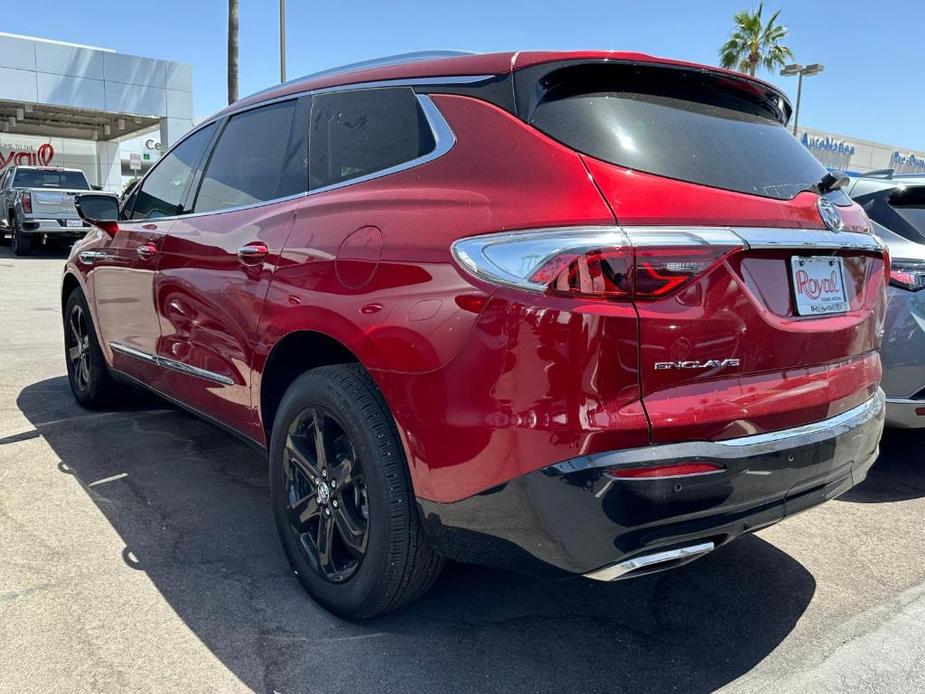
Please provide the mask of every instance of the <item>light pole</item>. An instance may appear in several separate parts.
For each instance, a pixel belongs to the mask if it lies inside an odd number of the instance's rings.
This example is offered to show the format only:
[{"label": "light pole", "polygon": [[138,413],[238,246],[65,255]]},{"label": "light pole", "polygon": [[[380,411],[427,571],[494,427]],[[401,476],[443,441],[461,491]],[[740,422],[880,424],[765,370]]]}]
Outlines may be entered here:
[{"label": "light pole", "polygon": [[279,25],[280,47],[280,83],[286,82],[286,39],[285,0],[280,0],[279,5]]},{"label": "light pole", "polygon": [[823,64],[811,64],[806,66],[798,64],[791,64],[784,67],[780,73],[783,76],[789,76],[798,75],[798,89],[793,126],[793,135],[796,136],[799,116],[803,80],[804,76],[812,76],[821,73],[824,69]]}]

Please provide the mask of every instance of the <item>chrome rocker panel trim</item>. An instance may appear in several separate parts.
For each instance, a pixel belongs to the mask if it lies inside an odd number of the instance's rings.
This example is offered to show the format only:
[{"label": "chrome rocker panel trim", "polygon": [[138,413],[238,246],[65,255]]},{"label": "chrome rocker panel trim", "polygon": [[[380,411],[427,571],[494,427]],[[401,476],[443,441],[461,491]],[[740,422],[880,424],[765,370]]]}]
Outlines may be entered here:
[{"label": "chrome rocker panel trim", "polygon": [[178,372],[194,376],[224,385],[234,385],[234,380],[226,376],[177,361],[145,352],[117,342],[110,342],[109,346],[114,351],[134,358],[149,363]]}]

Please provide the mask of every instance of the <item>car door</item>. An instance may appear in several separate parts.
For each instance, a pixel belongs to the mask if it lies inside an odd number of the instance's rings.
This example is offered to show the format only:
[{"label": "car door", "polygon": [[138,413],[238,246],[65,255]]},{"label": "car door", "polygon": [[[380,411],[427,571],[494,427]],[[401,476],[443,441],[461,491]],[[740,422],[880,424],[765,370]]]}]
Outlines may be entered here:
[{"label": "car door", "polygon": [[176,219],[159,254],[156,294],[162,334],[156,357],[165,367],[163,392],[199,412],[257,439],[250,393],[250,366],[256,330],[266,293],[280,253],[289,234],[298,200],[307,191],[307,139],[309,99],[305,96],[249,109],[224,119],[215,144],[191,192],[192,212]]},{"label": "car door", "polygon": [[154,360],[161,331],[154,301],[154,282],[157,260],[165,235],[174,224],[192,182],[194,172],[214,133],[215,125],[210,125],[193,133],[164,156],[142,181],[121,212],[117,232],[110,236],[99,231],[100,243],[79,253],[80,261],[91,268],[86,279],[92,286],[99,332],[115,369],[158,388],[161,372]]}]

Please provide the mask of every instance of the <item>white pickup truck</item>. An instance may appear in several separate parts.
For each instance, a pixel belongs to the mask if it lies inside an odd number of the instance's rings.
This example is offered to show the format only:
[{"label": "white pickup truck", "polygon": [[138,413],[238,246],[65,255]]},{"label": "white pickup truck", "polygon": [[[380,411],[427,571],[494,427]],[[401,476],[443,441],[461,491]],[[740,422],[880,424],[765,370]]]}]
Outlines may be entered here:
[{"label": "white pickup truck", "polygon": [[29,255],[35,242],[46,243],[56,240],[73,241],[83,236],[89,227],[77,214],[74,201],[76,196],[82,192],[90,191],[91,187],[81,169],[18,166],[9,168],[0,175],[0,240],[5,241],[7,235],[11,236],[14,254],[21,256]]}]

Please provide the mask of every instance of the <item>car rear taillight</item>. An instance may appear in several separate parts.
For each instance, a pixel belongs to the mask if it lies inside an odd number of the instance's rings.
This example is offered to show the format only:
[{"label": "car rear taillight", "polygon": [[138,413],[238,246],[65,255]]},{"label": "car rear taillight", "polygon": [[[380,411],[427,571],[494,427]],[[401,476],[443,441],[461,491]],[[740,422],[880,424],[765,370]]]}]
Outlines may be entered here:
[{"label": "car rear taillight", "polygon": [[606,475],[619,479],[651,479],[684,477],[722,472],[725,468],[715,463],[700,461],[685,462],[641,467],[623,468],[617,468],[605,470]]},{"label": "car rear taillight", "polygon": [[889,281],[891,285],[897,287],[910,291],[918,291],[925,288],[925,263],[914,263],[898,261],[893,261],[890,267],[890,272]]},{"label": "car rear taillight", "polygon": [[32,205],[31,194],[27,192],[23,192],[21,196],[21,206],[24,213],[31,214],[33,210]]},{"label": "car rear taillight", "polygon": [[708,271],[730,252],[745,247],[743,240],[730,231],[719,229],[681,229],[675,230],[635,228],[628,231],[615,227],[551,229],[487,235],[462,239],[453,245],[454,254],[461,264],[478,277],[492,283],[554,295],[606,300],[657,299],[672,294]]}]

